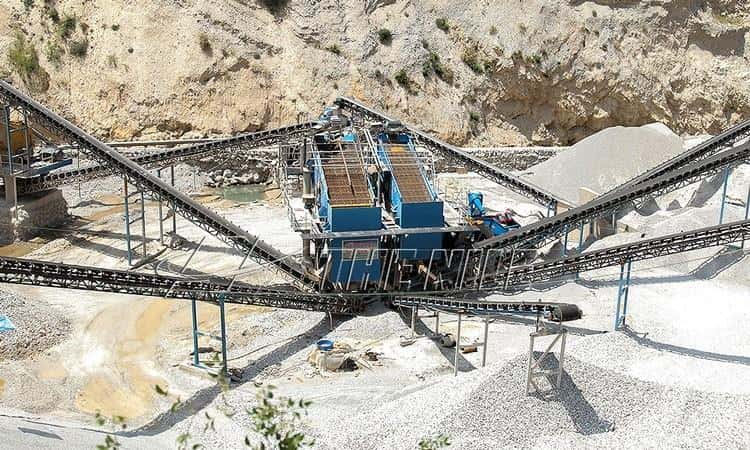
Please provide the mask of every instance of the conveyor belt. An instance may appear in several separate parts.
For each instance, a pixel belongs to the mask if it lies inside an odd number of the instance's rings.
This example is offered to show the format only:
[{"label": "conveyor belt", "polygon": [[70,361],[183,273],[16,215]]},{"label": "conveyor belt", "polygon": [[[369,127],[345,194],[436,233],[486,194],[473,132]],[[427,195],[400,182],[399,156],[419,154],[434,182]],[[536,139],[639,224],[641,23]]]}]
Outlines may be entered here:
[{"label": "conveyor belt", "polygon": [[746,143],[694,162],[678,170],[666,173],[658,177],[607,195],[599,197],[584,205],[509,232],[500,236],[481,241],[474,246],[478,248],[503,248],[511,246],[537,246],[549,239],[561,236],[567,231],[576,229],[578,225],[597,217],[608,215],[629,203],[649,196],[663,193],[695,182],[721,170],[725,167],[741,163],[750,158],[750,143]]},{"label": "conveyor belt", "polygon": [[496,290],[503,287],[507,279],[507,286],[511,289],[517,289],[525,285],[550,280],[560,276],[619,265],[629,261],[638,261],[711,247],[725,245],[750,239],[750,219],[731,223],[702,228],[697,230],[669,235],[584,253],[547,262],[512,267],[509,276],[507,271],[487,275],[481,285],[481,289]]},{"label": "conveyor belt", "polygon": [[[320,125],[316,122],[307,122],[258,132],[248,133],[233,137],[187,146],[157,151],[136,156],[130,159],[137,164],[146,167],[161,166],[192,158],[201,157],[220,151],[247,150],[277,143],[292,136],[317,130]],[[109,166],[101,164],[96,164],[83,167],[54,172],[43,176],[25,179],[18,179],[18,194],[26,194],[50,189],[64,184],[90,180],[111,175],[116,170]]]},{"label": "conveyor belt", "polygon": [[[515,192],[534,200],[542,205],[553,208],[558,204],[568,204],[571,203],[527,181],[512,175],[493,165],[464,151],[420,131],[412,126],[406,126],[409,130],[419,141],[433,150],[459,162],[468,168],[499,184],[508,188]],[[392,121],[392,118],[379,111],[373,109],[356,100],[345,97],[339,97],[336,101],[337,106],[379,121]]]},{"label": "conveyor belt", "polygon": [[463,299],[459,300],[442,297],[431,297],[411,296],[409,297],[398,297],[393,300],[393,305],[405,307],[417,307],[452,313],[458,313],[481,316],[532,314],[546,314],[550,320],[567,321],[581,319],[582,312],[576,305],[567,303],[547,302],[504,302]]},{"label": "conveyor belt", "polygon": [[0,282],[6,283],[74,289],[125,294],[207,301],[217,301],[220,294],[229,303],[329,312],[344,314],[354,314],[360,312],[363,305],[360,297],[350,298],[331,294],[323,296],[290,290],[250,286],[221,279],[213,280],[194,280],[178,277],[46,262],[15,258],[0,257]]},{"label": "conveyor belt", "polygon": [[34,122],[45,124],[50,128],[65,136],[67,140],[77,143],[80,149],[104,165],[112,168],[141,189],[170,204],[172,209],[202,229],[217,237],[241,252],[257,259],[270,262],[277,268],[297,281],[307,284],[313,281],[300,264],[263,241],[191,199],[160,179],[152,175],[145,169],[104,144],[63,118],[59,116],[5,82],[0,80],[0,99],[5,103],[23,107]]},{"label": "conveyor belt", "polygon": [[726,130],[719,134],[666,161],[611,190],[602,195],[603,196],[622,191],[629,188],[658,177],[666,173],[679,169],[692,162],[708,157],[732,146],[742,139],[750,136],[750,119]]}]

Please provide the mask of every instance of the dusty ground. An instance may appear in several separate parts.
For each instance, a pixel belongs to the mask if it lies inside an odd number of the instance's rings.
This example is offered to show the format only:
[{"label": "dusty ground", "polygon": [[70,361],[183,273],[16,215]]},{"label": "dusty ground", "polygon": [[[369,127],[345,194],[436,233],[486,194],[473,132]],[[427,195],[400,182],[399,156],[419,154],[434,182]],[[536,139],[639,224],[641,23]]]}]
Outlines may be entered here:
[{"label": "dusty ground", "polygon": [[[101,435],[81,429],[97,410],[106,415],[124,415],[130,425],[125,448],[160,448],[184,431],[209,448],[242,448],[242,437],[251,424],[242,411],[254,401],[257,390],[252,380],[273,383],[282,395],[313,400],[305,426],[323,448],[343,448],[335,443],[344,435],[373,444],[366,433],[377,427],[419,431],[420,418],[441,412],[414,410],[405,420],[352,428],[351,423],[366,419],[375,408],[396,408],[400,400],[433,386],[446,395],[460,395],[452,376],[453,354],[424,336],[405,348],[398,341],[410,333],[407,315],[375,307],[365,316],[334,322],[332,330],[325,314],[238,307],[229,308],[230,367],[243,369],[244,377],[229,392],[223,394],[209,378],[183,369],[191,348],[189,303],[184,302],[19,286],[3,286],[3,290],[45,301],[66,312],[72,324],[68,340],[23,363],[0,361],[0,423],[22,444],[58,442],[54,437],[42,437],[38,432],[55,433],[69,443],[97,442]],[[680,389],[690,406],[691,392],[727,394],[734,402],[747,403],[750,390],[744,381],[750,377],[750,350],[746,325],[750,315],[742,305],[748,293],[750,266],[744,251],[712,249],[634,264],[627,332],[612,333],[619,267],[584,274],[578,279],[542,286],[515,297],[531,301],[541,299],[574,302],[584,310],[585,318],[571,325],[568,354],[584,364],[599,367],[615,382],[632,379],[654,386]],[[91,197],[76,198],[77,189],[65,193],[79,219],[61,236],[48,236],[28,246],[15,245],[4,252],[48,260],[126,268],[121,198],[90,193]],[[597,248],[664,234],[717,222],[720,188],[715,182],[692,186],[657,200],[664,207],[679,198],[682,208],[645,215],[634,213],[622,219],[634,229],[594,243]],[[289,253],[299,252],[300,240],[290,229],[284,210],[276,199],[242,206],[208,194],[199,199],[229,219]],[[533,328],[532,318],[511,317],[491,322],[487,357],[493,368],[481,370],[481,352],[459,355],[459,370],[469,385],[528,351],[528,334]],[[321,375],[305,361],[317,338],[328,337],[381,354],[372,369]],[[468,189],[483,190],[489,207],[500,211],[509,206],[530,220],[542,208],[470,173],[440,175],[439,191],[462,202]],[[188,267],[196,273],[233,274],[242,259],[209,237]],[[189,256],[190,248],[165,251],[157,271],[178,272]],[[627,437],[619,434],[590,437],[572,430],[564,438],[572,445],[593,445]],[[462,326],[462,344],[482,342],[483,323],[476,319],[467,319]],[[729,196],[741,198],[750,178],[748,168],[735,170]],[[202,330],[217,332],[216,308],[204,304],[198,311]],[[180,218],[177,233],[196,244],[204,234]],[[274,277],[248,267],[241,279],[256,283],[274,282]],[[434,317],[422,311],[416,331],[426,337],[434,328]],[[726,220],[736,220],[744,213],[744,204],[729,205]],[[156,237],[155,207],[150,203],[147,236]],[[33,422],[34,441],[19,438],[19,430]],[[442,316],[441,331],[454,331],[456,317]],[[177,413],[168,413],[169,405],[178,397],[186,403]],[[406,434],[402,443],[411,449],[420,436]],[[167,399],[154,393],[155,383],[170,391]],[[206,428],[206,415],[215,418],[215,431]],[[633,429],[648,425],[636,422]]]}]

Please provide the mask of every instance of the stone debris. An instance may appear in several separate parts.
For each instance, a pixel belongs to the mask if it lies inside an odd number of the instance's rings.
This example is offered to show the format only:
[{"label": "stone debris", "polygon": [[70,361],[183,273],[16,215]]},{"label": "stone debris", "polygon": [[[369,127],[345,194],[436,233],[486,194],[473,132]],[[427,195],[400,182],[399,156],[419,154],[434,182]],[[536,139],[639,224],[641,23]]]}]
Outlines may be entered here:
[{"label": "stone debris", "polygon": [[25,298],[12,293],[0,291],[0,314],[6,315],[17,328],[13,331],[0,334],[0,360],[20,360],[32,357],[47,350],[63,340],[70,332],[71,324],[64,314],[42,301]]}]

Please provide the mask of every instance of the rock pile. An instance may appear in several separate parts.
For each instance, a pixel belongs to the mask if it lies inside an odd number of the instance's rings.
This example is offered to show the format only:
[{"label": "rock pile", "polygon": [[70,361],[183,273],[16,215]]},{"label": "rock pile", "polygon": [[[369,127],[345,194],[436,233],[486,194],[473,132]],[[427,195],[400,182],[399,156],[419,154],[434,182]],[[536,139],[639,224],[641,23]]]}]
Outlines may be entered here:
[{"label": "rock pile", "polygon": [[265,183],[272,175],[276,161],[266,157],[259,157],[257,152],[245,152],[241,151],[231,155],[224,154],[208,156],[197,161],[196,165],[207,175],[206,186],[211,187],[220,187],[238,185],[245,185]]},{"label": "rock pile", "polygon": [[[375,400],[360,413],[333,426],[317,441],[321,448],[400,449],[416,448],[420,439],[442,433],[450,437],[453,447],[464,449],[509,448],[541,448],[618,447],[625,441],[631,448],[655,448],[666,442],[672,447],[741,447],[747,438],[746,430],[750,422],[747,413],[750,404],[745,396],[711,393],[668,387],[634,378],[585,363],[571,357],[566,358],[561,390],[557,396],[525,395],[527,355],[520,355],[506,364],[496,365],[454,378],[448,377]],[[715,426],[702,426],[702,415],[706,415]]]},{"label": "rock pile", "polygon": [[27,299],[12,293],[0,291],[0,314],[8,316],[15,326],[15,330],[0,334],[0,360],[20,360],[32,357],[52,347],[60,342],[69,334],[71,325],[68,319],[59,311],[42,301]]}]

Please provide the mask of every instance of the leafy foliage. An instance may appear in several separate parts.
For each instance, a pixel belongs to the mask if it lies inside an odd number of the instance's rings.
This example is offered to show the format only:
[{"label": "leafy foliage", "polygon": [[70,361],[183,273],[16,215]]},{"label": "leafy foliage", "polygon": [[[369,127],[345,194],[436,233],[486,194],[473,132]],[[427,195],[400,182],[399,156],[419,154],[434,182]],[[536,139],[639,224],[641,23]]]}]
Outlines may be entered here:
[{"label": "leafy foliage", "polygon": [[439,18],[437,19],[436,19],[435,23],[438,28],[439,29],[447,33],[450,29],[450,25],[449,21],[445,18]]},{"label": "leafy foliage", "polygon": [[385,28],[380,28],[377,33],[379,42],[382,44],[387,45],[391,43],[392,41],[392,33],[389,29]]},{"label": "leafy foliage", "polygon": [[423,438],[419,443],[419,450],[436,450],[450,446],[450,442],[449,437],[441,433],[436,436],[427,438]]},{"label": "leafy foliage", "polygon": [[87,39],[83,38],[79,40],[72,40],[69,42],[68,49],[71,55],[82,58],[85,57],[88,51],[89,43]]},{"label": "leafy foliage", "polygon": [[257,396],[259,404],[247,411],[252,421],[254,429],[261,441],[255,444],[249,435],[245,437],[245,444],[255,450],[277,449],[282,450],[296,450],[313,447],[314,441],[298,431],[302,418],[306,414],[311,402],[303,400],[295,400],[288,398],[275,398],[273,391],[274,387],[270,385],[259,389]]},{"label": "leafy foliage", "polygon": [[12,67],[22,78],[27,79],[38,72],[40,68],[37,51],[31,43],[27,41],[23,33],[17,32],[14,40],[8,51],[8,58]]}]

